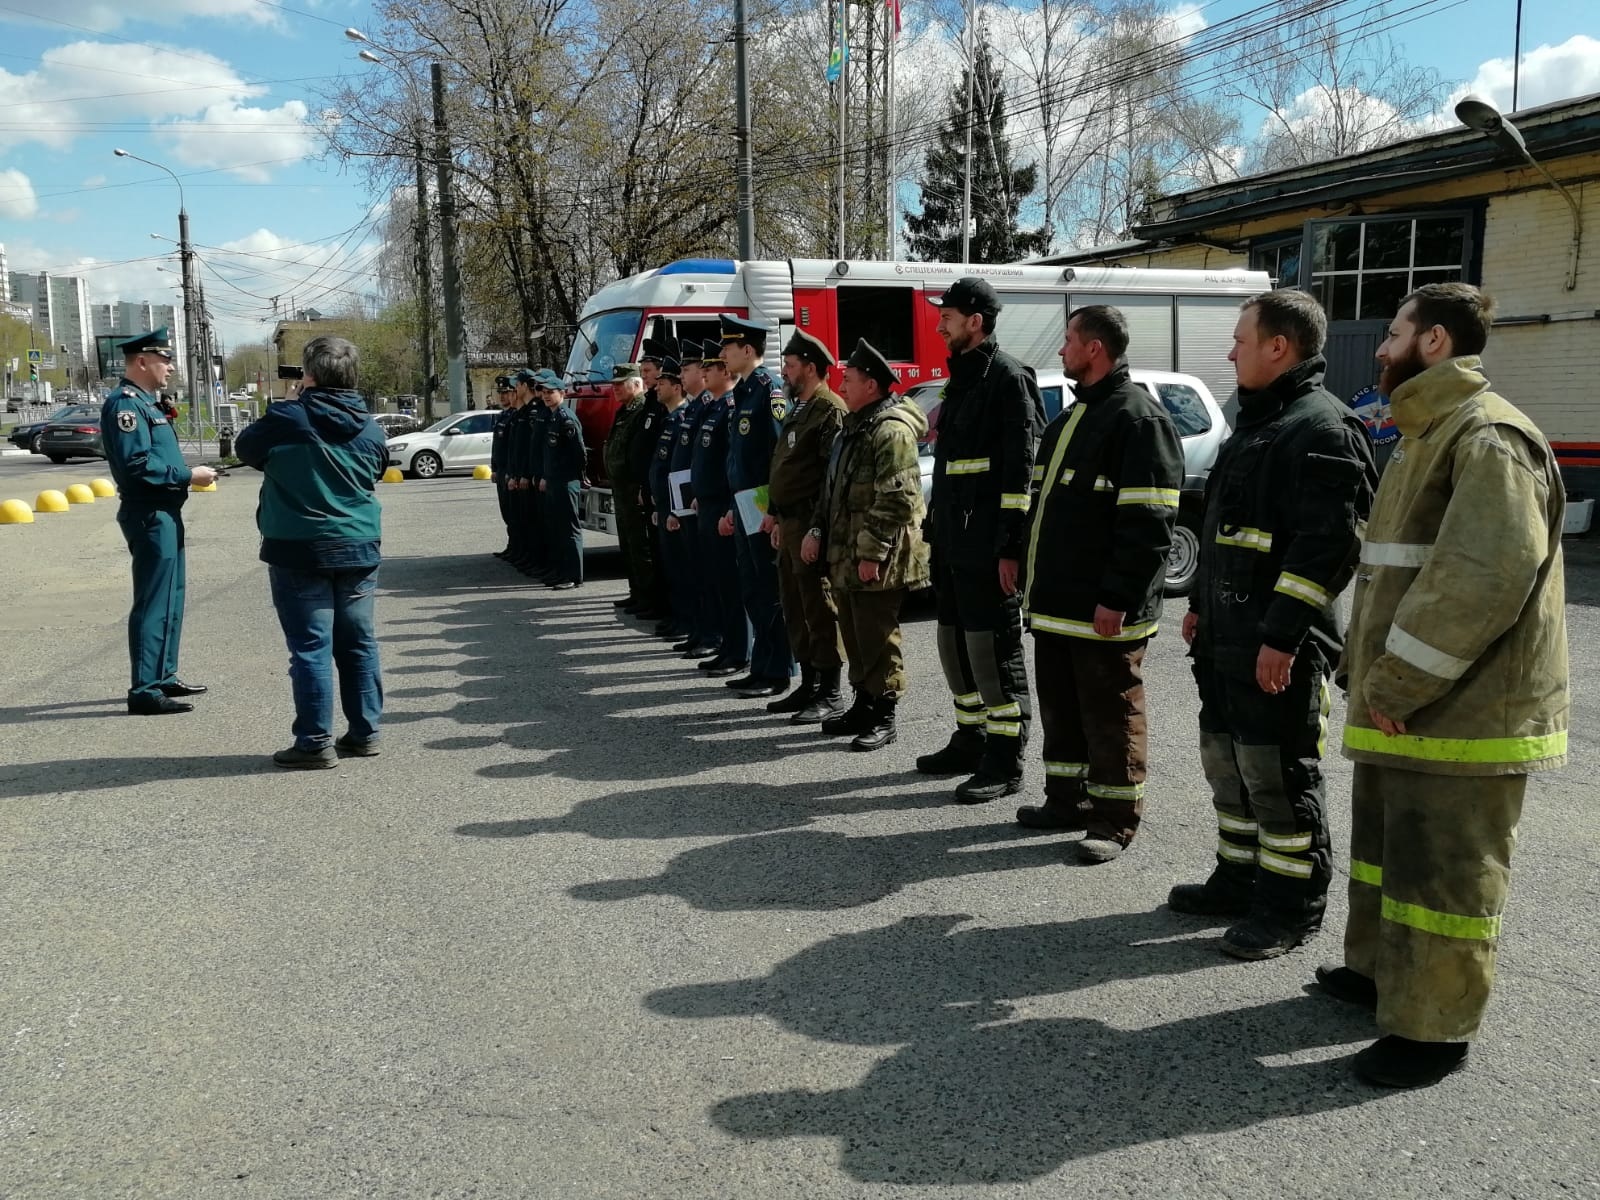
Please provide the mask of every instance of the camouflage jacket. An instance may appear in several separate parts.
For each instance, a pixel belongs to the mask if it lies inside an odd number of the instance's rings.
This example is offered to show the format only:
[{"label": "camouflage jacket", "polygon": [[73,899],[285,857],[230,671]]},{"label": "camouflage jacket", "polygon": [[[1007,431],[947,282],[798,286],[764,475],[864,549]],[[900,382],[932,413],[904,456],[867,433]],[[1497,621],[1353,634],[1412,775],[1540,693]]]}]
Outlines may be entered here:
[{"label": "camouflage jacket", "polygon": [[[826,482],[812,526],[822,532],[828,576],[835,587],[852,590],[885,590],[922,585],[929,580],[928,553],[920,532],[925,511],[917,446],[927,429],[926,419],[918,407],[895,396],[846,416],[830,457]],[[859,580],[858,563],[871,560],[884,564],[879,580],[866,585]]]}]

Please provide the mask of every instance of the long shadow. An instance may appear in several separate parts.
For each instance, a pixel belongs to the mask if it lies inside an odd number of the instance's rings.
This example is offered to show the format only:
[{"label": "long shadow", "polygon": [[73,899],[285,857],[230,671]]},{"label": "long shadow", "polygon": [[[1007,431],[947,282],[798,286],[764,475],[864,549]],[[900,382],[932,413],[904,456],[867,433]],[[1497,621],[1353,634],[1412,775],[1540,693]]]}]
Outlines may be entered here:
[{"label": "long shadow", "polygon": [[230,778],[245,774],[283,773],[265,755],[213,755],[202,757],[106,757],[8,764],[0,774],[0,799],[78,791],[105,790],[182,779]]}]

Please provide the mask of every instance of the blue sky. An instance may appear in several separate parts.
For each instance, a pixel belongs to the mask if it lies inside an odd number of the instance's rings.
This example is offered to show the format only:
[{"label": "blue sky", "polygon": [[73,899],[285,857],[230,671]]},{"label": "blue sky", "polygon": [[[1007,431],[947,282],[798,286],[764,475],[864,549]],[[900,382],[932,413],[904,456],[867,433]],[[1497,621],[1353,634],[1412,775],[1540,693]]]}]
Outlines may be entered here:
[{"label": "blue sky", "polygon": [[[229,344],[263,337],[271,330],[272,296],[332,311],[373,290],[371,222],[376,213],[359,176],[321,158],[318,91],[339,74],[378,69],[359,62],[341,30],[373,23],[368,0],[301,0],[287,5],[258,0],[0,0],[0,238],[12,268],[83,274],[94,299],[171,299],[176,281],[171,245],[149,235],[176,236],[177,190],[165,173],[112,155],[116,146],[167,165],[182,178],[195,241],[206,264],[207,294]],[[1451,79],[1490,88],[1507,105],[1514,0],[1464,0],[1456,8],[1399,29],[1398,38],[1413,61],[1432,66]],[[1600,90],[1600,42],[1571,40],[1597,33],[1590,2],[1527,0],[1523,32],[1523,105]],[[1201,10],[1211,23],[1254,6],[1247,0],[1217,0]],[[1539,46],[1565,46],[1560,53],[1537,54]]]}]

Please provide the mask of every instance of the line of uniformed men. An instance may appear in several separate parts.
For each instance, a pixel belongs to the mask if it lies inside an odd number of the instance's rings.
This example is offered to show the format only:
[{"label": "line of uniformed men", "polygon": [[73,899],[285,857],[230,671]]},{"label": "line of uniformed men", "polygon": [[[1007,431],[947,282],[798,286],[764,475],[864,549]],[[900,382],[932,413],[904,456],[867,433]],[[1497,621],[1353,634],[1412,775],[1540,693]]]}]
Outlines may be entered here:
[{"label": "line of uniformed men", "polygon": [[586,460],[581,425],[565,403],[565,386],[562,378],[546,368],[538,371],[525,368],[512,375],[496,379],[496,391],[502,406],[495,419],[491,445],[491,470],[508,539],[507,546],[495,555],[554,590],[567,590],[581,586],[583,579],[581,496]]}]

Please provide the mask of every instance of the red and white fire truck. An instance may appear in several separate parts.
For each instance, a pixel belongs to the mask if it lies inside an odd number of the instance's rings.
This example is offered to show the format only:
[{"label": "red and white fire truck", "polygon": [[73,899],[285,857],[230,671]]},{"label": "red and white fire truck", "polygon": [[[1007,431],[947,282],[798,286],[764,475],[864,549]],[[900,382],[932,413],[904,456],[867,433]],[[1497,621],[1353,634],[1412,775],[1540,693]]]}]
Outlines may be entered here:
[{"label": "red and white fire truck", "polygon": [[782,347],[798,325],[843,357],[864,337],[896,365],[906,386],[944,378],[948,355],[936,329],[938,310],[926,301],[964,274],[985,277],[1003,299],[996,333],[1004,349],[1039,370],[1057,370],[1067,313],[1087,303],[1116,304],[1130,323],[1130,365],[1197,376],[1220,398],[1232,393],[1235,379],[1227,357],[1240,302],[1271,287],[1267,273],[1239,269],[1215,271],[858,261],[685,259],[607,285],[585,303],[566,371],[590,456],[583,520],[588,528],[615,533],[611,495],[600,452],[617,410],[609,382],[614,364],[636,362],[644,337],[707,340],[718,337],[720,313],[732,313],[770,325],[766,356],[776,375]]}]

